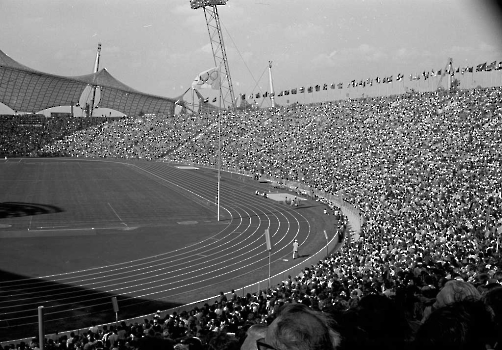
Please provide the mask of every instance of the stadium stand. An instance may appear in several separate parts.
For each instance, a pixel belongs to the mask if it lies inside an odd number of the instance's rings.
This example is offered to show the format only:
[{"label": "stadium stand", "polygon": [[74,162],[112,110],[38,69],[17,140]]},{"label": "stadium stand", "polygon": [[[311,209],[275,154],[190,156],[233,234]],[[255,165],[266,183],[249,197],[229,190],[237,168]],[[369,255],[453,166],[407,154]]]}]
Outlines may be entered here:
[{"label": "stadium stand", "polygon": [[[339,336],[335,349],[420,349],[424,348],[495,349],[500,347],[500,311],[497,302],[502,292],[502,265],[499,247],[502,223],[502,88],[414,93],[396,96],[337,101],[312,105],[295,105],[276,109],[229,112],[221,114],[223,167],[256,173],[280,183],[292,181],[302,184],[330,207],[336,207],[328,198],[336,194],[363,212],[360,232],[347,239],[343,248],[272,288],[244,296],[222,295],[210,303],[178,314],[161,312],[143,322],[91,329],[88,334],[49,338],[45,348],[90,349],[141,349],[164,348],[189,349],[238,348],[244,341],[248,328],[256,324],[271,324],[284,305],[294,303],[304,304],[314,311],[327,314],[326,323]],[[169,118],[153,115],[78,127],[70,119],[53,124],[51,131],[40,135],[40,127],[30,129],[20,138],[16,121],[6,118],[0,150],[5,154],[161,159],[171,162],[215,166],[218,137],[215,114]],[[279,343],[269,326],[257,349],[308,349],[309,345],[282,338]],[[32,344],[17,344],[6,348],[21,349],[38,347],[35,339]]]}]

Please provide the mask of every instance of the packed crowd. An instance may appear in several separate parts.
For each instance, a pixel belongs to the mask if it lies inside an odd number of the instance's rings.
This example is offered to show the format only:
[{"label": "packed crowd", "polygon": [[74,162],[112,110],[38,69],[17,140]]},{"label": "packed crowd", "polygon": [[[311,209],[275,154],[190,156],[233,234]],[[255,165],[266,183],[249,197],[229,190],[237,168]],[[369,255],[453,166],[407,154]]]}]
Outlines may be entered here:
[{"label": "packed crowd", "polygon": [[212,127],[212,121],[206,113],[199,115],[185,115],[181,118],[168,118],[164,116],[150,115],[127,118],[113,122],[106,122],[87,128],[82,128],[50,144],[46,144],[37,154],[41,156],[58,156],[102,158],[106,157],[143,159],[152,160],[168,154],[182,145],[188,140],[195,138],[205,130]]},{"label": "packed crowd", "polygon": [[0,156],[7,157],[17,156],[26,157],[32,157],[42,155],[40,151],[44,146],[64,137],[72,134],[79,130],[84,130],[90,127],[104,123],[107,121],[111,122],[121,118],[100,118],[96,117],[84,118],[52,117],[46,117],[43,115],[0,115]]},{"label": "packed crowd", "polygon": [[[338,194],[364,212],[364,223],[358,239],[346,243],[342,249],[272,289],[243,297],[222,295],[212,303],[182,314],[157,316],[140,324],[121,325],[113,329],[98,328],[99,337],[90,333],[59,341],[59,348],[95,348],[140,349],[156,341],[170,348],[203,349],[220,349],[245,347],[272,350],[325,348],[348,349],[376,348],[381,349],[494,349],[502,347],[502,263],[499,249],[502,223],[502,87],[448,92],[416,93],[397,96],[339,101],[314,105],[296,105],[270,110],[258,110],[164,119],[154,116],[131,118],[78,131],[44,147],[43,154],[95,157],[133,157],[216,166],[220,141],[223,167],[237,168],[280,180],[300,181],[319,193]],[[309,320],[328,326],[295,328],[295,320]],[[122,340],[111,343],[105,334],[124,333]],[[330,209],[336,206],[319,195]],[[248,341],[259,336],[259,343]]]}]

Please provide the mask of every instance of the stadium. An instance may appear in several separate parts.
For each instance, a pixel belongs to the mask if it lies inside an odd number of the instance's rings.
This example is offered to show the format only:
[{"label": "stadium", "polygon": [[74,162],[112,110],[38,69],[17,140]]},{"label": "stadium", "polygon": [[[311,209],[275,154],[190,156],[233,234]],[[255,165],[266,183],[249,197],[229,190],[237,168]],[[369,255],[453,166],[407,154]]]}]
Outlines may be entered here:
[{"label": "stadium", "polygon": [[[93,74],[75,76],[51,74],[34,69],[0,51],[0,102],[15,113],[0,115],[0,349],[261,349],[320,348],[347,349],[498,348],[502,342],[502,263],[500,250],[502,227],[502,62],[488,58],[464,65],[449,57],[439,69],[417,68],[421,71],[312,84],[303,82],[274,90],[272,62],[268,62],[269,84],[266,90],[237,91],[231,76],[218,11],[227,1],[190,1],[191,9],[204,12],[216,67],[200,72],[189,88],[173,98],[142,92],[123,83],[99,66],[102,48],[99,44]],[[293,251],[294,241],[299,243],[298,258]],[[64,111],[46,112],[64,105]]]}]

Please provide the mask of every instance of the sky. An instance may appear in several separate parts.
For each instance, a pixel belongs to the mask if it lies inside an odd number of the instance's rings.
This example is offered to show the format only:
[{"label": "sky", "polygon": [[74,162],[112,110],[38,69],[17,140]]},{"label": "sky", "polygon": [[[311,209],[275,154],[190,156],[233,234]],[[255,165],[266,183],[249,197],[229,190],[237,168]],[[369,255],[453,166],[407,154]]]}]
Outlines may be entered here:
[{"label": "sky", "polygon": [[[302,86],[319,85],[401,74],[407,76],[427,70],[443,68],[450,56],[454,66],[470,66],[495,60],[502,61],[502,16],[494,0],[228,0],[227,5],[218,7],[231,77],[236,95],[269,91],[267,63],[271,60],[275,92]],[[180,96],[199,73],[214,66],[213,58],[203,9],[192,10],[188,0],[0,0],[0,50],[22,64],[40,71],[65,76],[92,74],[98,42],[102,44],[100,68],[105,68],[117,79],[133,88],[146,93],[173,98]],[[0,104],[0,114],[10,110]],[[212,91],[200,91],[207,96]]]}]

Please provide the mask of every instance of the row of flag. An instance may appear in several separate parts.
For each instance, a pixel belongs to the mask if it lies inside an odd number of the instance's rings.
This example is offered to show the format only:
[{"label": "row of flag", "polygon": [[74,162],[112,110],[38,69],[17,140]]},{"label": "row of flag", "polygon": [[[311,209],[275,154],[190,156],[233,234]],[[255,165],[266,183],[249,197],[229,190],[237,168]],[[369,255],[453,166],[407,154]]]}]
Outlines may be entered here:
[{"label": "row of flag", "polygon": [[[444,70],[438,70],[424,71],[416,75],[410,74],[409,81],[424,80],[439,76],[461,74],[486,71],[502,70],[502,60],[497,64],[497,60],[490,63],[486,62],[476,66],[460,67],[455,68],[449,67]],[[318,85],[307,87],[294,88],[282,91],[277,94],[278,97],[298,94],[299,93],[310,93],[322,91],[326,91],[329,89],[343,89],[345,84],[341,82],[337,83]],[[384,84],[391,83],[395,81],[401,81],[406,77],[400,73],[394,78],[393,75],[386,77],[369,78],[358,82],[355,80],[350,81],[346,86],[346,88],[350,88],[371,86],[375,83],[380,84]],[[241,100],[264,98],[275,96],[274,93],[265,92],[262,94],[259,92],[255,94],[241,94]]]}]

